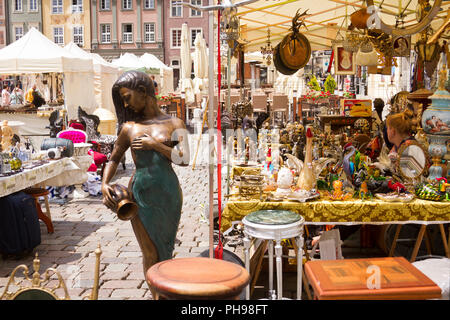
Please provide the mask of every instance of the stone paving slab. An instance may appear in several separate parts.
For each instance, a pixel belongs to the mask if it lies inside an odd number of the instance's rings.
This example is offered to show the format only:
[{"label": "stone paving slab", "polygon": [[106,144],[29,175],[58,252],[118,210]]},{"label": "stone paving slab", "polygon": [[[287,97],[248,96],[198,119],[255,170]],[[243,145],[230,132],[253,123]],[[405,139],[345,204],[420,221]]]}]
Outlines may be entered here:
[{"label": "stone paving slab", "polygon": [[[145,281],[142,265],[142,255],[130,222],[119,220],[116,215],[103,205],[100,197],[89,197],[82,199],[73,199],[63,205],[51,203],[50,210],[55,231],[53,234],[48,234],[45,226],[41,221],[41,244],[29,255],[16,260],[11,259],[5,260],[0,259],[0,294],[3,293],[8,277],[16,266],[25,263],[31,270],[33,257],[37,253],[41,261],[41,274],[49,267],[53,267],[64,274],[71,299],[81,299],[90,292],[94,280],[95,257],[94,251],[100,243],[102,249],[99,296],[100,300],[153,299]],[[174,251],[174,258],[193,257],[208,249],[209,239],[209,227],[205,212],[209,200],[208,167],[197,166],[195,170],[190,167],[175,167],[183,192],[183,208]],[[127,185],[132,174],[134,165],[128,162],[126,171],[120,167],[113,182]]]}]

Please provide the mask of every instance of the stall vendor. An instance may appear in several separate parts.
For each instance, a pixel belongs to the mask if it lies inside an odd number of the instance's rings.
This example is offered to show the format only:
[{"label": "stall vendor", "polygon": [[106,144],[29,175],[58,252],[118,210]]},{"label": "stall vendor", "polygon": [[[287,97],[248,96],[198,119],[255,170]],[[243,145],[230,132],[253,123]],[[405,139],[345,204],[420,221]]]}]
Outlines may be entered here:
[{"label": "stall vendor", "polygon": [[389,158],[393,160],[398,157],[397,153],[401,145],[407,141],[411,140],[415,140],[413,133],[417,124],[415,119],[413,111],[409,109],[405,109],[403,112],[391,115],[387,117],[386,122],[387,137],[390,143],[393,145],[389,154]]}]

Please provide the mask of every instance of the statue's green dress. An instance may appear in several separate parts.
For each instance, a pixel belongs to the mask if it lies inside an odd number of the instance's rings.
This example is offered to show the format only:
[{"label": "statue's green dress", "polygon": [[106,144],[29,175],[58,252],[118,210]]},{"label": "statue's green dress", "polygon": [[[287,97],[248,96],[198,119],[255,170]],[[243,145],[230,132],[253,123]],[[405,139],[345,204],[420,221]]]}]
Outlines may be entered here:
[{"label": "statue's green dress", "polygon": [[136,171],[133,178],[132,185],[132,191],[139,208],[138,214],[150,238],[157,248],[159,261],[167,260],[172,258],[173,249],[181,214],[182,204],[182,191],[180,187],[178,179],[173,169],[170,161],[160,153],[153,150],[136,150]]}]

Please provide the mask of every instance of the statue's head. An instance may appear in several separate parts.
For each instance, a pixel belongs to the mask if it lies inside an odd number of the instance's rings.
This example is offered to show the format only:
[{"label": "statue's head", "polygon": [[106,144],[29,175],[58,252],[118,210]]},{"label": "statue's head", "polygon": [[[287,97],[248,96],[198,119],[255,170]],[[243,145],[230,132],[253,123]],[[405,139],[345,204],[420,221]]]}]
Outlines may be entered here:
[{"label": "statue's head", "polygon": [[[118,79],[117,79],[112,88],[112,96],[119,125],[119,133],[122,126],[122,124],[128,121],[136,121],[142,119],[143,109],[141,104],[145,104],[146,97],[152,97],[151,101],[156,105],[155,87],[152,80],[146,73],[134,70],[123,73]],[[133,107],[129,107],[130,101],[125,102],[123,97],[125,92],[126,92],[127,99],[133,99]]]}]

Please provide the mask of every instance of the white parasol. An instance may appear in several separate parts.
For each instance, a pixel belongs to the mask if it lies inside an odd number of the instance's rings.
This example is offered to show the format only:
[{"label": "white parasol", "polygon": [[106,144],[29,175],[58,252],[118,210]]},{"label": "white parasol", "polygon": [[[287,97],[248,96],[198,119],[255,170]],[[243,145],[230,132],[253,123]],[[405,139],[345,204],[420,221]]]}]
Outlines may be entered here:
[{"label": "white parasol", "polygon": [[207,76],[208,64],[208,60],[207,62],[208,56],[206,50],[206,42],[201,33],[197,33],[195,41],[194,64],[194,73],[195,77],[193,81],[194,83],[194,94],[203,93],[207,91],[208,81]]},{"label": "white parasol", "polygon": [[182,92],[185,91],[185,102],[188,106],[188,104],[192,104],[195,100],[193,87],[193,83],[191,77],[192,64],[190,52],[190,43],[188,33],[188,27],[185,22],[182,26],[181,39],[181,47],[180,51],[181,61],[181,77],[179,86]]}]

